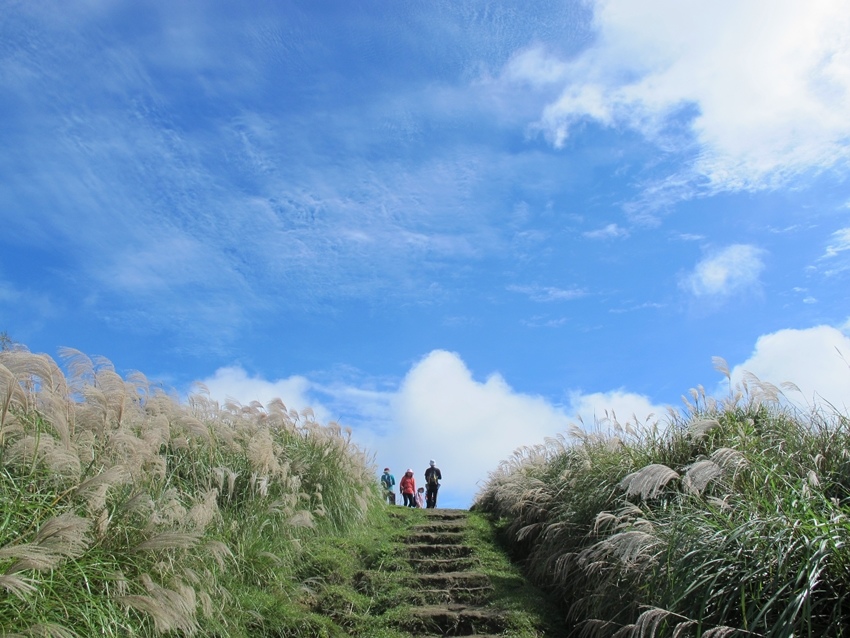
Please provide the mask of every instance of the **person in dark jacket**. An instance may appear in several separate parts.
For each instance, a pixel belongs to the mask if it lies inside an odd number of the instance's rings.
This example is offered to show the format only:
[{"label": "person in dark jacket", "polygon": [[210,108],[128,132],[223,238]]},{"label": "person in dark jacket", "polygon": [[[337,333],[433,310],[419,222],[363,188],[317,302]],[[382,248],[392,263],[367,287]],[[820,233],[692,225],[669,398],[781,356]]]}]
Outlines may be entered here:
[{"label": "person in dark jacket", "polygon": [[384,497],[388,504],[395,505],[396,501],[394,490],[396,483],[394,476],[390,472],[390,468],[384,468],[384,473],[381,477],[381,482],[384,492]]},{"label": "person in dark jacket", "polygon": [[428,467],[425,472],[426,494],[426,508],[436,508],[437,495],[442,477],[440,469],[436,467],[435,460],[431,459]]}]

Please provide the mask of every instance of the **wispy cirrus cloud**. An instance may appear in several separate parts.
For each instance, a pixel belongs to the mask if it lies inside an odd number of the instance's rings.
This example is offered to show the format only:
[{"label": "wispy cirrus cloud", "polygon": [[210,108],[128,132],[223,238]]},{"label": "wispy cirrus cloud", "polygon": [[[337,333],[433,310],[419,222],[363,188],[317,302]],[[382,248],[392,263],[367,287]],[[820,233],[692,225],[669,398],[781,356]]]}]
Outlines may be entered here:
[{"label": "wispy cirrus cloud", "polygon": [[[267,311],[269,295],[276,295],[278,306],[313,307],[328,299],[394,297],[414,301],[428,295],[434,273],[494,251],[501,242],[498,220],[490,221],[475,205],[492,198],[479,176],[502,161],[480,148],[460,145],[441,153],[406,154],[423,117],[411,103],[418,90],[397,86],[394,111],[386,112],[384,91],[361,91],[358,105],[323,100],[320,94],[270,104],[263,78],[293,72],[296,62],[310,66],[309,39],[290,44],[273,33],[291,19],[298,29],[310,27],[289,13],[266,26],[252,13],[239,14],[240,28],[232,28],[231,16],[189,2],[179,8],[153,3],[160,19],[121,40],[95,36],[118,7],[86,7],[71,11],[72,32],[50,12],[32,8],[12,22],[21,53],[13,61],[4,57],[0,72],[16,89],[2,143],[21,152],[0,157],[5,182],[0,187],[0,214],[19,243],[63,250],[64,271],[94,312],[104,312],[108,298],[110,320],[140,326],[187,326],[179,317],[194,318],[197,333],[231,335],[253,314]],[[316,116],[314,102],[321,102],[324,115]],[[328,71],[316,67],[316,82]]]},{"label": "wispy cirrus cloud", "polygon": [[512,285],[507,287],[508,291],[525,295],[535,302],[543,302],[566,301],[577,299],[585,296],[588,294],[585,290],[578,288],[571,288],[567,289],[549,286],[527,285],[523,286],[519,285]]},{"label": "wispy cirrus cloud", "polygon": [[590,239],[609,239],[624,238],[629,236],[629,231],[615,223],[611,223],[599,229],[582,233],[583,236]]},{"label": "wispy cirrus cloud", "polygon": [[844,252],[850,250],[850,228],[844,228],[834,232],[832,235],[832,241],[827,245],[823,258],[830,258],[835,257]]},{"label": "wispy cirrus cloud", "polygon": [[817,260],[816,264],[810,267],[811,271],[819,271],[827,277],[832,277],[847,272],[850,268],[850,228],[842,228],[832,233],[822,256]]}]

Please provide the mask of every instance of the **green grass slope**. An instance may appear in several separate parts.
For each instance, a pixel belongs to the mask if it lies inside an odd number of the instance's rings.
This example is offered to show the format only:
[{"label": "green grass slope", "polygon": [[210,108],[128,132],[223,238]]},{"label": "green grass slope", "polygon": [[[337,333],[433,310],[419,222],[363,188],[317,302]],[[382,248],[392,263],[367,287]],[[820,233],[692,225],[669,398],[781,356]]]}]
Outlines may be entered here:
[{"label": "green grass slope", "polygon": [[67,350],[63,369],[49,357],[17,349],[0,353],[0,632],[6,635],[81,636],[191,635],[258,636],[270,623],[279,628],[272,635],[312,635],[326,620],[314,618],[297,604],[318,566],[310,550],[316,537],[344,533],[367,524],[381,505],[372,464],[339,425],[319,425],[308,411],[296,414],[278,401],[265,406],[218,405],[200,392],[183,403],[149,383],[140,373],[122,379],[107,361]]},{"label": "green grass slope", "polygon": [[576,428],[572,435],[522,450],[493,473],[478,496],[475,508],[487,514],[500,529],[516,560],[522,560],[532,580],[556,594],[577,635],[626,638],[751,636],[794,637],[848,636],[850,629],[850,421],[835,411],[791,409],[777,388],[751,377],[738,393],[719,403],[695,389],[683,415],[672,415],[666,424],[620,425],[614,420],[591,431]]},{"label": "green grass slope", "polygon": [[[384,505],[372,462],[337,424],[318,424],[308,409],[298,414],[276,400],[265,406],[215,403],[200,390],[182,402],[136,373],[122,379],[107,360],[65,349],[62,366],[48,356],[16,348],[0,353],[0,635],[49,637],[206,636],[257,638],[367,636],[373,638],[406,638],[416,633],[411,614],[425,603],[414,564],[405,556],[404,541],[426,514],[422,511]],[[491,525],[478,515],[469,515],[464,538],[476,563],[494,585],[487,605],[503,616],[509,636],[536,638],[557,624],[557,618],[493,542]]]}]

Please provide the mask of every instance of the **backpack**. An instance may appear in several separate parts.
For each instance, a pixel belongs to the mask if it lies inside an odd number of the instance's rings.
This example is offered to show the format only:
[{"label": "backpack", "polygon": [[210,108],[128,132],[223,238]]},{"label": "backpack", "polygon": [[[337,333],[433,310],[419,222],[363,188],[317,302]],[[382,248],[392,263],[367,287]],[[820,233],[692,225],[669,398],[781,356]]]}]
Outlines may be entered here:
[{"label": "backpack", "polygon": [[386,490],[391,490],[392,488],[392,480],[391,475],[384,474],[381,478],[381,482],[383,486]]},{"label": "backpack", "polygon": [[433,469],[431,470],[428,476],[427,482],[429,486],[436,486],[439,484],[438,481],[437,471]]}]

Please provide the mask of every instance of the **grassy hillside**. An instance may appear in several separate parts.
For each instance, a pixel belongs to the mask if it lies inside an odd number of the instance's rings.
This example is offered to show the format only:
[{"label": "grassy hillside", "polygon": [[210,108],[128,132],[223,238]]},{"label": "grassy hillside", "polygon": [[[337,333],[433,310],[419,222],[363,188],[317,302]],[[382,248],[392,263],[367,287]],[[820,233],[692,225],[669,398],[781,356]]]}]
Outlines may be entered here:
[{"label": "grassy hillside", "polygon": [[122,379],[108,362],[69,350],[63,352],[65,374],[53,359],[19,349],[0,353],[0,632],[11,635],[66,636],[144,636],[168,633],[231,636],[295,635],[314,636],[323,622],[300,602],[316,574],[331,569],[321,562],[335,559],[311,553],[316,538],[348,533],[383,515],[372,464],[339,426],[316,424],[309,411],[295,413],[278,401],[266,406],[219,405],[200,392],[182,403],[136,373]]},{"label": "grassy hillside", "polygon": [[[561,619],[494,544],[492,527],[479,515],[454,511],[447,522],[428,525],[428,512],[384,505],[371,462],[337,424],[319,425],[308,411],[294,413],[277,400],[267,406],[214,403],[201,391],[182,402],[150,383],[139,373],[121,379],[109,362],[66,349],[62,369],[52,358],[18,349],[0,353],[0,635],[60,638],[98,636],[190,636],[340,638],[348,636],[383,638],[474,633],[481,628],[520,638],[549,636]],[[445,510],[432,510],[430,518],[439,520]]]},{"label": "grassy hillside", "polygon": [[850,422],[843,414],[815,409],[805,412],[788,407],[777,388],[751,377],[735,394],[719,404],[699,389],[691,391],[686,410],[663,423],[621,425],[613,418],[590,429],[577,427],[570,435],[519,451],[493,474],[477,498],[476,508],[492,517],[533,579],[555,593],[582,636],[651,637],[721,636],[822,637],[850,636]]}]

